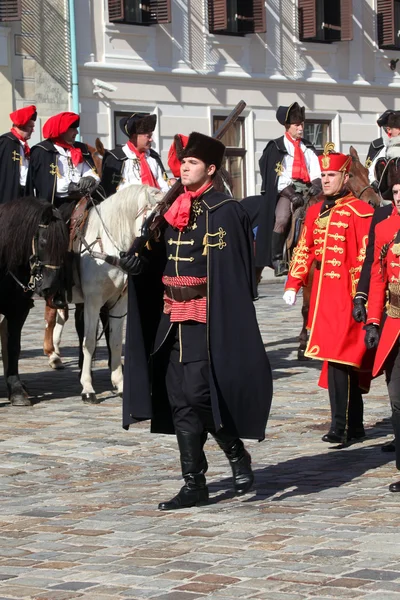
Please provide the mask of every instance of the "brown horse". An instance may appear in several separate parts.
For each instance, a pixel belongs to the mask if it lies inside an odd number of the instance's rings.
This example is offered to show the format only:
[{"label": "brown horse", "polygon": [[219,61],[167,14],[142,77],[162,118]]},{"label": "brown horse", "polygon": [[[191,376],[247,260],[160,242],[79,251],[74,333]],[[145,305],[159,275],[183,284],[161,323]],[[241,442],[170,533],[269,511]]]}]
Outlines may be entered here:
[{"label": "brown horse", "polygon": [[[361,162],[355,148],[352,145],[349,152],[352,157],[352,162],[349,177],[348,187],[355,197],[369,203],[375,208],[380,205],[380,197],[370,185],[368,174],[368,170]],[[298,360],[305,361],[310,359],[305,356],[305,352],[308,338],[307,324],[309,315],[310,302],[313,276],[315,268],[315,262],[310,270],[307,286],[303,287],[303,304],[301,309],[303,321],[303,326],[299,337]],[[320,200],[316,197],[315,202]]]}]

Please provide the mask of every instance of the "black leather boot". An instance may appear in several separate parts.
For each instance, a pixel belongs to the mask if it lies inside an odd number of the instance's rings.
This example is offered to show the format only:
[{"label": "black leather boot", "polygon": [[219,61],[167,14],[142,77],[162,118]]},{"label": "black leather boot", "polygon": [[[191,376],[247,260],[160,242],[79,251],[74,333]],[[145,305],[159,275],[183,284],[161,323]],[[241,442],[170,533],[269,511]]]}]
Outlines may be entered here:
[{"label": "black leather boot", "polygon": [[238,438],[230,435],[222,430],[212,434],[220,447],[224,452],[228,459],[232,469],[234,489],[238,495],[242,495],[249,491],[253,484],[254,480],[254,475],[251,466],[251,457],[244,447],[243,442]]},{"label": "black leather boot", "polygon": [[272,263],[274,270],[275,277],[285,276],[289,273],[288,264],[283,259],[283,252],[286,236],[284,234],[273,232],[271,242],[271,249]]},{"label": "black leather boot", "polygon": [[207,503],[209,495],[204,474],[208,467],[203,450],[207,434],[198,434],[182,431],[176,431],[176,433],[180,454],[182,473],[185,483],[177,495],[170,500],[159,504],[157,509],[165,511],[191,507],[201,504]]}]

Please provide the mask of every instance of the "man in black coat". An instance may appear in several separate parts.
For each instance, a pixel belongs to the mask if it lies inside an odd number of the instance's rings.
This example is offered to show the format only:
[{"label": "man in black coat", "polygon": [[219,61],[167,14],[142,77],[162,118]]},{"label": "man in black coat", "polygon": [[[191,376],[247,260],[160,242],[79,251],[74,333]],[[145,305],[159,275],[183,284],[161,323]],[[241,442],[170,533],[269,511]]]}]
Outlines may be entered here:
[{"label": "man in black coat", "polygon": [[285,127],[285,134],[279,138],[270,141],[267,145],[259,162],[260,170],[262,177],[262,185],[261,192],[264,196],[264,201],[261,207],[257,232],[256,253],[256,268],[260,269],[265,266],[273,267],[275,271],[275,276],[288,275],[288,264],[283,259],[284,246],[290,225],[292,210],[304,205],[305,196],[317,195],[321,190],[320,169],[315,149],[310,142],[302,138],[304,127],[305,109],[296,102],[287,107],[279,106],[276,115],[278,122]]},{"label": "man in black coat", "polygon": [[[209,431],[226,454],[231,465],[236,494],[244,494],[251,488],[254,478],[251,466],[251,458],[240,437],[263,440],[272,397],[272,376],[257,322],[253,301],[256,293],[253,257],[253,237],[248,215],[239,202],[213,189],[213,176],[222,163],[224,147],[221,142],[198,133],[192,133],[182,154],[181,179],[186,191],[178,197],[165,214],[165,228],[160,243],[153,243],[155,249],[148,253],[148,258],[156,250],[164,249],[164,260],[161,265],[164,298],[158,329],[148,316],[140,324],[138,304],[148,311],[149,303],[158,304],[154,286],[146,285],[140,287],[149,296],[143,300],[130,277],[124,375],[123,424],[125,428],[138,421],[152,419],[152,432],[176,433],[185,485],[173,499],[159,504],[159,510],[172,510],[196,505],[209,499],[205,476],[207,464],[203,449]],[[145,345],[148,336],[144,330],[149,325],[157,330],[153,344],[150,394]],[[135,262],[137,257],[133,256],[121,261],[129,273],[129,261]]]},{"label": "man in black coat", "polygon": [[139,113],[135,113],[120,120],[121,131],[128,137],[127,143],[106,152],[103,159],[101,182],[107,197],[132,184],[143,184],[158,188],[166,192],[169,188],[169,179],[159,155],[151,146],[153,133],[157,122],[157,116],[153,114]]},{"label": "man in black coat", "polygon": [[0,203],[5,203],[25,195],[25,187],[30,155],[30,150],[28,142],[34,130],[37,114],[35,105],[32,105],[15,111],[9,115],[13,125],[10,131],[0,136]]},{"label": "man in black coat", "polygon": [[377,125],[381,128],[383,128],[383,135],[372,141],[369,147],[365,164],[369,171],[369,179],[375,190],[378,191],[379,183],[377,180],[377,176],[375,172],[375,167],[376,163],[380,158],[385,157],[386,151],[386,147],[390,138],[387,134],[388,120],[390,116],[396,112],[394,110],[388,109],[377,119]]},{"label": "man in black coat", "polygon": [[96,171],[93,159],[86,144],[76,141],[80,119],[79,115],[71,112],[62,112],[48,119],[43,128],[43,135],[45,140],[32,147],[26,186],[26,194],[40,197],[47,200],[58,208],[64,205],[72,208],[80,197],[94,193],[99,184],[100,179]]}]

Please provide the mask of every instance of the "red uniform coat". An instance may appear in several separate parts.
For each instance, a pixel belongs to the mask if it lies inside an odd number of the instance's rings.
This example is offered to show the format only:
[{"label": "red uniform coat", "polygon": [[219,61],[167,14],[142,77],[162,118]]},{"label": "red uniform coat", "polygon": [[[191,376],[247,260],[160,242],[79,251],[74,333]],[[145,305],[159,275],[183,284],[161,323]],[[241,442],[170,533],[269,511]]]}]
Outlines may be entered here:
[{"label": "red uniform coat", "polygon": [[[400,217],[394,207],[392,216],[376,225],[375,232],[374,260],[371,273],[370,289],[368,299],[368,316],[367,323],[380,324],[386,300],[386,290],[389,283],[400,283],[400,260],[398,244],[394,247],[394,239],[400,229]],[[382,369],[386,359],[400,335],[400,319],[388,315],[385,321],[374,361],[373,376],[377,375]],[[387,252],[383,252],[381,257],[382,247],[388,243]]]},{"label": "red uniform coat", "polygon": [[373,213],[371,206],[355,198],[351,193],[336,201],[335,205],[330,211],[320,214],[323,201],[311,206],[307,212],[302,233],[294,253],[285,290],[299,291],[302,286],[307,285],[310,268],[314,260],[320,261],[320,270],[315,269],[311,297],[309,321],[310,334],[305,356],[346,364],[359,368],[366,350],[364,340],[363,324],[355,321],[352,316],[352,300],[355,294],[365,255],[369,229]]}]

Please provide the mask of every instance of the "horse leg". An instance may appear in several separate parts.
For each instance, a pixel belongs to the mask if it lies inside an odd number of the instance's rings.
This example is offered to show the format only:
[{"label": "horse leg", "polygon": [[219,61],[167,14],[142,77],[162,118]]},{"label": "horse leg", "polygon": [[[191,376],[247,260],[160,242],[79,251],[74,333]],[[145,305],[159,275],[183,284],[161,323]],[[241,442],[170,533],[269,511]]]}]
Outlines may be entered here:
[{"label": "horse leg", "polygon": [[78,364],[80,372],[80,376],[82,374],[83,358],[83,351],[84,329],[84,303],[77,303],[75,309],[75,328],[78,336],[79,344],[79,355]]},{"label": "horse leg", "polygon": [[99,314],[101,306],[94,301],[90,302],[85,299],[84,310],[84,335],[82,348],[83,354],[83,362],[80,381],[82,386],[82,400],[85,402],[97,404],[99,402],[96,397],[92,382],[91,365],[96,346],[96,337]]},{"label": "horse leg", "polygon": [[20,379],[18,365],[21,347],[21,337],[22,329],[29,312],[30,307],[20,314],[7,315],[7,347],[8,363],[5,375],[10,403],[15,406],[31,406],[32,404],[26,389],[24,385]]},{"label": "horse leg", "polygon": [[124,316],[127,308],[127,297],[126,295],[110,310],[109,317],[109,335],[110,357],[111,379],[113,386],[122,398],[123,386],[122,352]]},{"label": "horse leg", "polygon": [[[45,322],[45,329],[43,349],[48,358],[48,363],[51,368],[56,369],[63,369],[64,367],[61,360],[58,347],[57,351],[54,344],[54,334],[56,326],[58,310],[50,307],[46,304],[45,309],[45,314],[44,318]],[[59,337],[61,337],[60,333]]]},{"label": "horse leg", "polygon": [[4,315],[0,315],[0,332],[1,348],[3,367],[3,371],[5,375],[8,370],[8,329],[7,320]]}]

